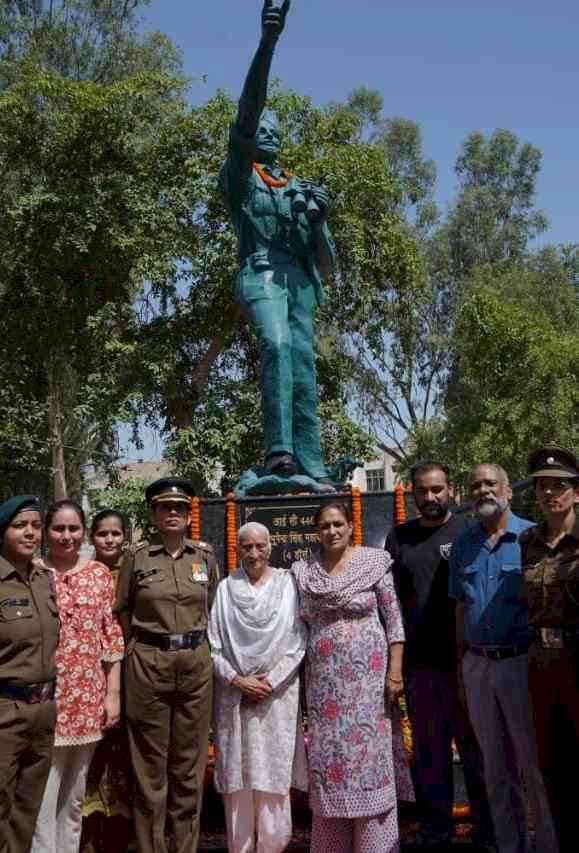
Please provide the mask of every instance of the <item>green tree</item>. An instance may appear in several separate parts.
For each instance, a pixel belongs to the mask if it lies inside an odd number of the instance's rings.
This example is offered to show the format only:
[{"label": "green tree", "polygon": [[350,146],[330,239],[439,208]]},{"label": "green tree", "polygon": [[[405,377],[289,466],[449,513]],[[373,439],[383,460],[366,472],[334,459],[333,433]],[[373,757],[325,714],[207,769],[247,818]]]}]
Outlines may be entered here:
[{"label": "green tree", "polygon": [[[67,477],[74,469],[74,491],[79,490],[78,471],[92,456],[115,454],[115,419],[129,416],[125,401],[133,393],[133,372],[138,370],[138,317],[131,306],[147,281],[169,287],[181,277],[180,259],[195,253],[196,237],[191,212],[197,204],[194,175],[188,182],[190,153],[201,143],[178,98],[182,81],[147,73],[111,86],[74,82],[32,68],[0,96],[0,257],[0,328],[7,351],[24,355],[22,363],[36,373],[37,405],[46,408],[47,418],[42,436],[51,449],[56,495],[68,492]],[[11,383],[10,362],[3,363],[4,382]]]},{"label": "green tree", "polygon": [[579,428],[577,418],[579,407],[579,305],[575,294],[573,316],[565,327],[560,325],[546,308],[541,309],[537,295],[532,310],[530,300],[525,304],[515,297],[509,299],[504,291],[481,284],[463,305],[454,334],[457,368],[462,384],[468,391],[469,406],[465,406],[460,399],[450,399],[447,408],[447,440],[452,453],[455,470],[463,472],[481,460],[497,461],[516,479],[525,475],[527,458],[530,451],[544,441],[555,441],[573,448],[579,446]]},{"label": "green tree", "polygon": [[534,207],[534,195],[541,159],[539,150],[528,144],[521,144],[514,134],[500,129],[487,138],[475,132],[464,143],[455,169],[458,180],[457,197],[441,222],[432,201],[435,171],[429,161],[423,160],[418,126],[398,119],[378,121],[373,138],[382,140],[394,175],[402,189],[402,205],[417,243],[423,266],[424,286],[410,299],[403,298],[393,301],[392,322],[384,325],[381,347],[364,339],[356,340],[353,352],[362,355],[352,374],[363,422],[376,438],[376,443],[396,455],[401,472],[419,455],[450,454],[444,435],[445,405],[459,398],[466,409],[472,404],[467,387],[463,386],[455,352],[454,325],[465,299],[480,286],[480,277],[493,279],[508,297],[516,291],[524,301],[526,288],[516,282],[533,280],[536,293],[544,293],[548,283],[566,294],[560,305],[568,303],[568,272],[576,262],[573,246],[563,251],[551,248],[534,255],[531,241],[548,227],[545,216]]},{"label": "green tree", "polygon": [[142,36],[138,32],[138,10],[149,5],[150,0],[3,0],[0,10],[0,89],[18,81],[22,63],[30,63],[46,71],[52,71],[72,81],[90,81],[106,84],[129,78],[144,70],[177,76],[181,70],[180,56],[168,38],[158,32]]},{"label": "green tree", "polygon": [[152,481],[142,478],[133,478],[122,480],[114,475],[108,487],[90,492],[91,502],[96,511],[107,509],[114,509],[121,512],[130,525],[132,533],[136,531],[143,536],[148,529],[150,521],[149,509],[145,499],[145,490]]},{"label": "green tree", "polygon": [[[168,39],[157,32],[144,37],[137,32],[138,12],[149,0],[5,0],[0,9],[0,92],[2,121],[0,149],[2,244],[6,251],[0,263],[0,300],[6,312],[1,321],[9,357],[4,362],[5,382],[15,381],[9,367],[17,360],[21,371],[33,377],[21,406],[35,413],[34,419],[14,415],[14,424],[30,424],[30,430],[20,437],[19,454],[25,465],[14,465],[12,420],[1,439],[0,462],[7,457],[4,473],[30,466],[54,471],[56,496],[81,490],[82,468],[89,458],[104,462],[115,456],[115,416],[128,417],[131,409],[123,401],[129,386],[127,356],[134,348],[138,323],[130,306],[147,274],[164,276],[167,254],[181,248],[164,235],[168,250],[154,248],[164,242],[156,227],[190,236],[189,201],[172,206],[171,187],[146,173],[150,135],[179,120],[169,116],[170,105],[184,117],[179,101],[184,90],[179,55]],[[168,150],[166,134],[155,150],[162,161],[176,154],[181,165],[186,153]],[[114,87],[119,80],[127,81],[124,89]],[[27,298],[24,318],[22,295]]]}]

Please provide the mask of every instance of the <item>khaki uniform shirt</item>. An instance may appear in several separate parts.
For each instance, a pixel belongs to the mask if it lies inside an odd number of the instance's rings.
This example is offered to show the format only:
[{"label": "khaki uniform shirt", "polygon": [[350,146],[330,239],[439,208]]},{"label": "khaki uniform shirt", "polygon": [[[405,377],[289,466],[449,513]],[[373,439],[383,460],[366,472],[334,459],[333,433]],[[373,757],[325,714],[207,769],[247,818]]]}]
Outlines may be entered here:
[{"label": "khaki uniform shirt", "polygon": [[567,534],[553,548],[545,542],[546,528],[545,522],[524,532],[519,536],[522,550],[523,594],[527,599],[529,610],[529,623],[535,627],[554,628],[579,628],[579,519],[577,519],[571,533]]},{"label": "khaki uniform shirt", "polygon": [[0,556],[0,679],[12,679],[26,683],[45,682],[55,678],[55,653],[58,641],[60,624],[51,573],[43,568],[30,567],[27,579],[5,559]]},{"label": "khaki uniform shirt", "polygon": [[140,629],[159,634],[182,634],[207,628],[209,612],[220,577],[220,571],[212,547],[206,543],[185,539],[180,553],[174,558],[167,553],[161,541],[144,541],[129,549],[123,558],[118,583],[116,609],[128,644],[135,631]]}]

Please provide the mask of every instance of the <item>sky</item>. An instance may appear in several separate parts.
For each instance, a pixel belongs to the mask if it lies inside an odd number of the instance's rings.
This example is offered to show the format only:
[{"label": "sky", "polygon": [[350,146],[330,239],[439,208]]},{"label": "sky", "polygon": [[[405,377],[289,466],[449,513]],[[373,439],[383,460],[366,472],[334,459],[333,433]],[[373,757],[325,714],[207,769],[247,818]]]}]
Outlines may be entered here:
[{"label": "sky", "polygon": [[[488,135],[498,128],[506,128],[543,151],[543,163],[537,187],[537,206],[546,212],[552,226],[541,242],[579,242],[579,49],[579,4],[574,0],[501,0],[442,2],[430,0],[293,0],[284,32],[276,50],[272,71],[288,87],[311,96],[316,105],[343,100],[360,85],[380,91],[384,99],[384,116],[400,116],[417,121],[422,129],[424,156],[435,161],[438,171],[437,200],[444,211],[457,188],[453,168],[463,140],[475,130]],[[142,30],[161,30],[182,50],[186,75],[192,78],[189,98],[196,104],[211,98],[220,87],[236,98],[258,41],[262,0],[153,0],[143,13]]]}]

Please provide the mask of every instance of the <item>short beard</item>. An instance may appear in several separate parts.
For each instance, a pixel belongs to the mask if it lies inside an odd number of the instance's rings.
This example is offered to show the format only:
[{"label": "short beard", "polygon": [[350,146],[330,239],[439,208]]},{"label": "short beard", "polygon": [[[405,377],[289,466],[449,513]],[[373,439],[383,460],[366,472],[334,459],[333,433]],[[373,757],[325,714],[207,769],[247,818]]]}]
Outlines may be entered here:
[{"label": "short beard", "polygon": [[431,504],[426,506],[417,506],[420,512],[424,518],[435,521],[443,519],[447,514],[449,505]]},{"label": "short beard", "polygon": [[474,512],[481,521],[496,518],[502,514],[509,507],[509,501],[505,498],[489,498],[491,497],[478,501],[474,508]]}]

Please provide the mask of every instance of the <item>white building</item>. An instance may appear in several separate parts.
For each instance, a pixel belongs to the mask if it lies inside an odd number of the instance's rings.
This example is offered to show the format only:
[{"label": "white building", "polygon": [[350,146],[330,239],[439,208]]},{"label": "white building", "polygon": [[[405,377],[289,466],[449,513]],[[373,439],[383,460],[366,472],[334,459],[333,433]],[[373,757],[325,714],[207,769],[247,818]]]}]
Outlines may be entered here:
[{"label": "white building", "polygon": [[399,480],[393,468],[396,461],[393,456],[386,452],[382,452],[373,459],[365,463],[363,467],[356,468],[353,473],[352,484],[358,487],[363,492],[373,492],[392,491]]}]

